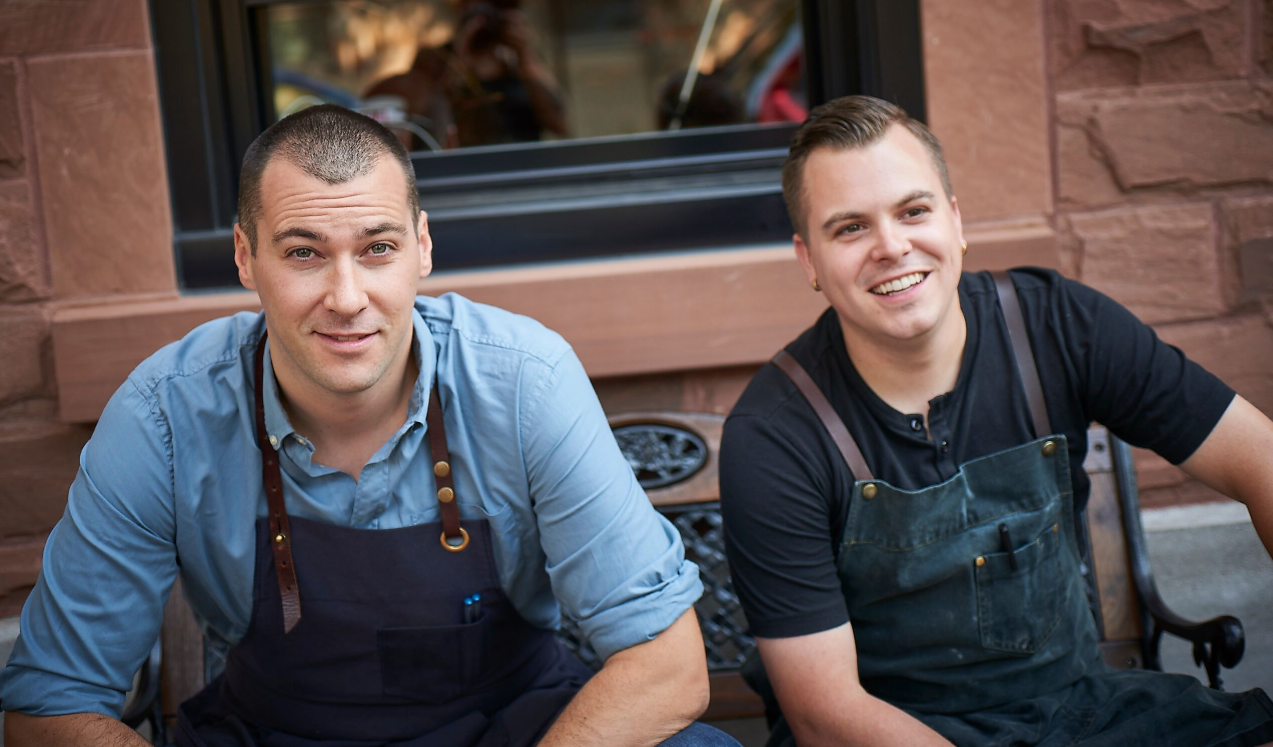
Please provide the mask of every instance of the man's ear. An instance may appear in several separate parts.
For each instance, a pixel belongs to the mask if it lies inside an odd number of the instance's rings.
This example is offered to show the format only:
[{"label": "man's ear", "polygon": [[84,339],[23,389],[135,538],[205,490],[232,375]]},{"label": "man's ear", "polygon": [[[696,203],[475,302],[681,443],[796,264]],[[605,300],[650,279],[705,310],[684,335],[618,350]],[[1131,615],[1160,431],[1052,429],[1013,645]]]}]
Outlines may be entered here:
[{"label": "man's ear", "polygon": [[798,232],[793,235],[793,243],[796,255],[806,275],[807,282],[812,286],[817,280],[817,273],[812,261],[810,250],[808,246]]},{"label": "man's ear", "polygon": [[957,237],[961,243],[965,240],[963,235],[962,220],[956,197],[952,196],[950,199],[951,206],[954,219]]},{"label": "man's ear", "polygon": [[418,241],[421,263],[420,278],[425,278],[431,273],[432,267],[432,242],[428,232],[427,215],[425,211],[421,210],[419,216],[417,229]]},{"label": "man's ear", "polygon": [[251,244],[240,224],[236,223],[233,230],[235,253],[235,261],[238,271],[240,283],[249,290],[257,290],[254,280],[252,269],[252,251]]}]

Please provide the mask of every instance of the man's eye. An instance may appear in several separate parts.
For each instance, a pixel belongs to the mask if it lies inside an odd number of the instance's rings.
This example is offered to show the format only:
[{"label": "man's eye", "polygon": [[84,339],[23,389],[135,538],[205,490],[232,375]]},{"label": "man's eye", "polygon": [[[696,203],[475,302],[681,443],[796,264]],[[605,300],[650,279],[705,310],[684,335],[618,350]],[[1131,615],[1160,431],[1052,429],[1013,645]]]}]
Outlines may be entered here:
[{"label": "man's eye", "polygon": [[860,232],[865,227],[859,223],[854,223],[843,226],[840,230],[840,233],[853,233]]},{"label": "man's eye", "polygon": [[373,255],[382,256],[392,251],[392,246],[385,243],[377,243],[368,248],[368,252]]},{"label": "man's eye", "polygon": [[290,253],[290,256],[300,259],[307,259],[313,257],[313,250],[308,248],[301,247],[294,250]]},{"label": "man's eye", "polygon": [[928,212],[927,208],[921,207],[913,207],[905,210],[904,216],[910,218],[920,217],[921,216]]}]

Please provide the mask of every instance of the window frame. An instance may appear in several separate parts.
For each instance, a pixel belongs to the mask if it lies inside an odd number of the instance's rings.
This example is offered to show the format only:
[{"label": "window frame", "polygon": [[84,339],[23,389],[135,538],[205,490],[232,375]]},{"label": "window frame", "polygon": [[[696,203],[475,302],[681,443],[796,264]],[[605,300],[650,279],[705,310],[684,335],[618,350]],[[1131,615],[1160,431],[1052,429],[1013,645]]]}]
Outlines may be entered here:
[{"label": "window frame", "polygon": [[[503,267],[558,261],[744,246],[786,241],[791,234],[778,176],[794,124],[694,129],[676,132],[477,148],[413,155],[423,207],[429,211],[437,270]],[[238,173],[243,153],[268,122],[272,106],[257,61],[270,58],[258,23],[268,5],[291,0],[151,0],[150,7],[172,203],[178,284],[183,291],[218,291],[237,286],[237,273],[230,258]],[[811,106],[849,93],[866,93],[897,102],[922,121],[925,117],[919,0],[802,0],[806,83]],[[856,53],[840,41],[856,39]]]}]

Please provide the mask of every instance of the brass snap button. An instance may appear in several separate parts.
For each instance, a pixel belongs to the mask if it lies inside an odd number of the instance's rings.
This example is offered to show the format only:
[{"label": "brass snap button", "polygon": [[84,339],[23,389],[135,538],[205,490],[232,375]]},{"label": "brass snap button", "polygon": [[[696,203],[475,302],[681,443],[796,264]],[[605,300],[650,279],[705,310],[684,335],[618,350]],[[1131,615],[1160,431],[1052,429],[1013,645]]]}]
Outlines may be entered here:
[{"label": "brass snap button", "polygon": [[284,534],[280,533],[275,536],[275,542],[280,544],[284,542],[286,538]]},{"label": "brass snap button", "polygon": [[446,477],[450,472],[450,467],[448,462],[444,461],[439,461],[435,463],[433,469],[436,477]]},{"label": "brass snap button", "polygon": [[438,492],[438,498],[441,503],[450,503],[454,498],[454,491],[448,487],[443,487]]},{"label": "brass snap button", "polygon": [[975,561],[976,567],[983,567],[986,562],[985,558],[982,556],[978,556]]},{"label": "brass snap button", "polygon": [[871,482],[862,487],[862,494],[864,498],[869,500],[874,498],[877,494],[877,486]]},{"label": "brass snap button", "polygon": [[1042,454],[1045,456],[1050,456],[1054,454],[1057,448],[1055,441],[1049,440],[1042,445]]}]

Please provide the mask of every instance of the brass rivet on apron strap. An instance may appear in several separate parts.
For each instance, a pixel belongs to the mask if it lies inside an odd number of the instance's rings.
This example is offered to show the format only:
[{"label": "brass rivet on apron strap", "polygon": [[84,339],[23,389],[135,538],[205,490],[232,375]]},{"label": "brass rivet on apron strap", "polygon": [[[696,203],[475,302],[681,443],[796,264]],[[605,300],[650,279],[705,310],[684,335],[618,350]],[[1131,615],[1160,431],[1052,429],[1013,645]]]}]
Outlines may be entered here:
[{"label": "brass rivet on apron strap", "polygon": [[450,503],[454,498],[454,491],[448,487],[443,487],[438,492],[438,498],[441,503]]},{"label": "brass rivet on apron strap", "polygon": [[975,561],[975,565],[978,567],[983,567],[986,563],[984,556],[978,556]]},{"label": "brass rivet on apron strap", "polygon": [[878,490],[876,485],[872,483],[869,483],[862,487],[862,494],[864,498],[869,500],[874,498],[876,495]]},{"label": "brass rivet on apron strap", "polygon": [[284,534],[280,533],[275,536],[275,542],[280,544],[284,542],[286,538]]},{"label": "brass rivet on apron strap", "polygon": [[448,462],[444,461],[439,461],[434,464],[433,470],[436,476],[439,477],[446,477],[450,472],[450,466]]},{"label": "brass rivet on apron strap", "polygon": [[1042,454],[1045,456],[1050,456],[1054,454],[1056,450],[1056,445],[1055,441],[1049,440],[1043,444],[1042,449]]}]

